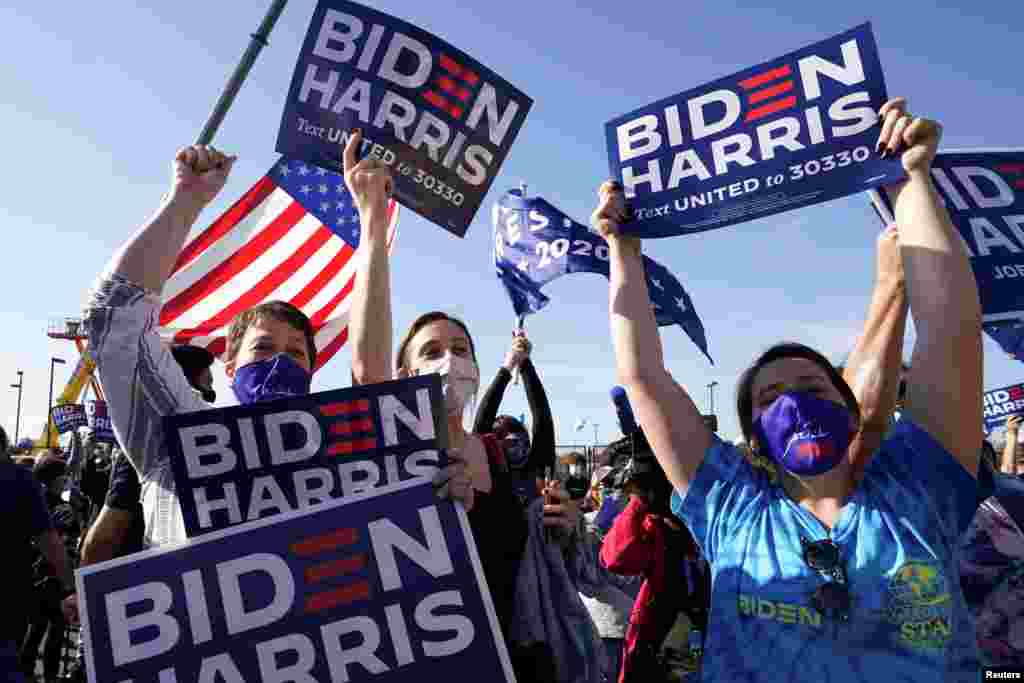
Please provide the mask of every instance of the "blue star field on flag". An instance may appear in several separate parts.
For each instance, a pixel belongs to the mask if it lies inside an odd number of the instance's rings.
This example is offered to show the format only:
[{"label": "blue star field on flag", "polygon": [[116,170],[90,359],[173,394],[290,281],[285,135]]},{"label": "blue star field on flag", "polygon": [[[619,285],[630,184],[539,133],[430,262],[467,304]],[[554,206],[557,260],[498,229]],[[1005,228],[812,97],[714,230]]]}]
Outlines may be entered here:
[{"label": "blue star field on flag", "polygon": [[360,225],[358,211],[346,186],[342,175],[301,161],[281,158],[274,168],[271,174],[273,181],[290,195],[327,227],[353,248],[358,248],[360,236]]},{"label": "blue star field on flag", "polygon": [[[497,274],[511,299],[516,315],[520,317],[538,312],[551,301],[541,290],[545,284],[563,275],[583,272],[600,274],[609,277],[608,246],[604,238],[573,220],[541,197],[524,198],[518,190],[512,190],[501,197],[493,208],[494,242],[494,262]],[[659,325],[679,324],[689,337],[710,360],[704,328],[687,293],[677,278],[658,262],[644,256],[645,271],[653,308]]]}]

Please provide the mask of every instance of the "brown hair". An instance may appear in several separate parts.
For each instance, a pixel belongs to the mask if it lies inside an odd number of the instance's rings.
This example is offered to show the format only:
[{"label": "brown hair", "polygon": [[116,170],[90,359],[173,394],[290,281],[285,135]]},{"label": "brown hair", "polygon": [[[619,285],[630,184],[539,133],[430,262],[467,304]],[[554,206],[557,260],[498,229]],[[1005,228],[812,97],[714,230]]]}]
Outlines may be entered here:
[{"label": "brown hair", "polygon": [[395,369],[403,369],[406,365],[406,356],[409,345],[418,332],[428,325],[440,321],[447,321],[461,327],[469,341],[471,354],[476,363],[475,345],[466,324],[459,319],[440,311],[433,311],[424,314],[415,319],[401,341],[395,359]]},{"label": "brown hair", "polygon": [[847,407],[859,424],[861,417],[859,404],[852,390],[839,372],[826,357],[817,351],[802,344],[790,342],[784,342],[771,347],[766,351],[744,372],[739,381],[737,392],[737,412],[744,438],[750,444],[753,436],[753,384],[759,371],[766,365],[776,360],[794,357],[809,360],[822,368],[841,395]]},{"label": "brown hair", "polygon": [[315,366],[316,357],[315,334],[311,321],[301,310],[289,303],[282,301],[269,301],[245,310],[236,315],[232,321],[228,335],[226,352],[224,357],[224,361],[231,361],[237,356],[243,338],[248,329],[267,317],[286,324],[304,333],[311,368]]}]

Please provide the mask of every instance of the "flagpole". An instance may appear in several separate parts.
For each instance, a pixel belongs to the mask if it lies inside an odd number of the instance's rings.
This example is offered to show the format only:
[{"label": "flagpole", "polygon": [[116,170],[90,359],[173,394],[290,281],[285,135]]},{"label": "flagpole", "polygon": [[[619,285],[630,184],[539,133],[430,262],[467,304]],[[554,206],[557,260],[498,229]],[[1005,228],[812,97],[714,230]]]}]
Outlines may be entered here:
[{"label": "flagpole", "polygon": [[[515,332],[525,331],[525,316],[520,315],[516,317],[516,323]],[[527,184],[521,181],[520,185],[521,199],[525,202],[527,198]],[[520,371],[518,366],[516,366],[513,378],[513,385],[518,385],[520,382]],[[529,216],[527,211],[526,224],[529,225]]]},{"label": "flagpole", "polygon": [[287,0],[273,0],[271,5],[256,33],[252,34],[250,43],[220,96],[208,118],[197,141],[198,145],[207,145],[211,143],[240,89],[247,77],[263,47],[267,45],[269,35],[285,7]]}]

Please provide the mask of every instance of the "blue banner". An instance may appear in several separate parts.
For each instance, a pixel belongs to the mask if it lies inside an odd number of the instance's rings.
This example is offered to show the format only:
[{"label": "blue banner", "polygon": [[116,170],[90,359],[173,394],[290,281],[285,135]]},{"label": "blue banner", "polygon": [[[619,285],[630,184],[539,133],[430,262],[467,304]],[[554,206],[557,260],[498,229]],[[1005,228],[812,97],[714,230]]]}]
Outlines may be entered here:
[{"label": "blue banner", "polygon": [[186,533],[193,537],[240,523],[308,507],[410,479],[431,478],[446,464],[447,429],[439,376],[431,374],[405,380],[356,387],[255,404],[169,416],[163,422]]},{"label": "blue banner", "polygon": [[882,159],[873,151],[878,137],[877,112],[888,99],[870,23],[850,31],[703,86],[669,97],[608,122],[605,128],[612,177],[621,180],[637,217],[623,229],[642,237],[663,237],[711,230],[842,197],[899,180],[905,175],[898,159]]},{"label": "blue banner", "polygon": [[96,400],[92,400],[85,403],[87,425],[92,432],[96,441],[107,443],[116,443],[116,439],[108,412],[106,401]]},{"label": "blue banner", "polygon": [[[544,284],[569,273],[595,273],[609,277],[608,246],[604,238],[572,219],[542,198],[524,198],[518,190],[512,190],[503,195],[493,208],[492,219],[494,230],[494,261],[497,274],[508,294],[518,317],[537,312],[549,303],[549,299],[541,290]],[[709,359],[705,330],[689,296],[677,278],[662,265],[645,255],[644,260],[647,284],[655,314],[660,326],[678,324]]]},{"label": "blue banner", "polygon": [[86,426],[88,422],[84,405],[80,404],[62,404],[53,407],[51,410],[51,415],[58,432],[62,434]]},{"label": "blue banner", "polygon": [[1024,415],[1024,383],[983,392],[983,410],[984,426],[987,433],[1004,427],[1008,417],[1015,415]]},{"label": "blue banner", "polygon": [[[943,151],[936,155],[931,171],[934,184],[941,195],[969,255],[979,291],[985,331],[1011,356],[1020,357],[1024,338],[1021,322],[1024,318],[1024,150],[1002,150]],[[883,222],[894,221],[893,208],[886,194],[874,190],[871,194],[875,208]]]},{"label": "blue banner", "polygon": [[465,511],[454,503],[437,499],[431,484],[409,481],[298,512],[287,513],[211,534],[178,547],[141,553],[79,569],[77,583],[89,681],[222,681],[226,683],[278,683],[282,681],[348,681],[385,680],[393,683],[458,680],[469,673],[478,681],[514,681],[510,665]]},{"label": "blue banner", "polygon": [[361,128],[367,141],[363,151],[389,164],[394,178],[394,196],[399,202],[460,237],[464,235],[506,157],[532,105],[531,99],[478,61],[439,38],[407,22],[347,0],[319,0],[294,72],[275,149],[287,157],[307,161],[334,170],[342,171],[341,150],[353,128]]}]

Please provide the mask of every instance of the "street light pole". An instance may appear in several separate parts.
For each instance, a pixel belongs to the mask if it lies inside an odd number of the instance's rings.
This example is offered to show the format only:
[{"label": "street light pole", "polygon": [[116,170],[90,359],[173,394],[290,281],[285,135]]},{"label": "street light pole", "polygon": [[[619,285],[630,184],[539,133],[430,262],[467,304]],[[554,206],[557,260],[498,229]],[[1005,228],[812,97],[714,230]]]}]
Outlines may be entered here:
[{"label": "street light pole", "polygon": [[11,388],[18,388],[18,398],[16,416],[16,424],[15,435],[13,444],[16,448],[17,446],[19,438],[21,405],[22,400],[23,380],[23,371],[17,371],[18,379],[18,384],[11,384]]},{"label": "street light pole", "polygon": [[47,436],[47,449],[52,448],[52,443],[51,436],[52,432],[50,425],[52,417],[51,415],[53,399],[53,390],[54,372],[55,364],[65,364],[66,360],[56,357],[51,357],[50,379],[49,388],[48,408],[46,414],[47,418],[45,427]]},{"label": "street light pole", "polygon": [[718,385],[718,381],[713,381],[707,385],[709,392],[709,414],[713,415],[715,414],[714,407],[714,388]]}]

